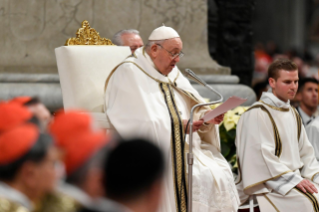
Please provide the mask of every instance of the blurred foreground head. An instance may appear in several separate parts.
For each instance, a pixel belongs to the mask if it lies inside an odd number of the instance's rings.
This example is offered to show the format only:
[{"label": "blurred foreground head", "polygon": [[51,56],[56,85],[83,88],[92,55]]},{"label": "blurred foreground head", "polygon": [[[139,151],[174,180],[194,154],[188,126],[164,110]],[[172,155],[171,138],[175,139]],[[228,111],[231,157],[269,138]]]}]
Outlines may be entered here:
[{"label": "blurred foreground head", "polygon": [[81,189],[92,198],[98,198],[105,194],[101,184],[102,174],[102,165],[105,155],[106,147],[105,147],[109,140],[108,136],[103,132],[93,128],[93,121],[90,115],[83,111],[74,111],[62,111],[58,112],[49,128],[50,132],[55,139],[58,147],[62,153],[62,160],[64,163],[66,171],[66,182]]},{"label": "blurred foreground head", "polygon": [[156,211],[159,205],[161,198],[162,179],[164,171],[164,161],[162,153],[159,148],[147,140],[139,139],[132,139],[130,140],[123,140],[119,142],[118,146],[109,153],[107,157],[104,169],[104,186],[106,190],[107,197],[127,207],[133,211],[145,212]]},{"label": "blurred foreground head", "polygon": [[43,197],[48,192],[52,191],[56,181],[55,164],[58,158],[57,153],[50,136],[45,134],[41,134],[35,125],[28,123],[3,132],[0,136],[0,181],[5,183],[14,189],[19,191],[28,197],[32,201],[36,201]]}]

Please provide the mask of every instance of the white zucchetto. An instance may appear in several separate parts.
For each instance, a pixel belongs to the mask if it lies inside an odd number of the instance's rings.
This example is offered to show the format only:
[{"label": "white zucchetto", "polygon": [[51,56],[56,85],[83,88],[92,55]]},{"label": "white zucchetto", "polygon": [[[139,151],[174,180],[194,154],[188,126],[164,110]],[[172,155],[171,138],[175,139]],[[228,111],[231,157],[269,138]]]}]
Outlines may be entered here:
[{"label": "white zucchetto", "polygon": [[152,31],[151,35],[150,35],[148,40],[151,41],[159,40],[163,40],[175,38],[179,38],[180,37],[178,33],[172,28],[171,27],[161,26]]}]

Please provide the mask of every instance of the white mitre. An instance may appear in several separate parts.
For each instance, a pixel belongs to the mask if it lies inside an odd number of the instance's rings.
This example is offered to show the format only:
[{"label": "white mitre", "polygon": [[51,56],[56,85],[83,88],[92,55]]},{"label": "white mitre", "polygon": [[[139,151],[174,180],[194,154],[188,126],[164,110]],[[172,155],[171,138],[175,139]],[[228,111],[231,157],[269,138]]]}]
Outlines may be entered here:
[{"label": "white mitre", "polygon": [[163,40],[175,38],[179,38],[180,37],[178,33],[172,28],[171,27],[161,26],[152,31],[151,35],[150,35],[148,40],[151,41],[159,40]]}]

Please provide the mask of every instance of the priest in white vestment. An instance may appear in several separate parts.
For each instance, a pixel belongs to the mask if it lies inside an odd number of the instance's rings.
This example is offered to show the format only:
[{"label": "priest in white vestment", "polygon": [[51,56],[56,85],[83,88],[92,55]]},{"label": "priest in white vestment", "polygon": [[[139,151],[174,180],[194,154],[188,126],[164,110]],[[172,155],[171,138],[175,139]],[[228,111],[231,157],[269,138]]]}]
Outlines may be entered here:
[{"label": "priest in white vestment", "polygon": [[[192,106],[204,100],[180,72],[176,65],[182,55],[182,42],[177,32],[169,27],[162,26],[153,31],[145,48],[140,48],[136,50],[133,56],[128,58],[113,70],[106,82],[105,104],[107,117],[114,128],[122,137],[145,137],[155,142],[164,151],[167,167],[167,171],[163,185],[162,203],[159,212],[174,212],[187,211],[187,167],[185,155],[188,151],[188,145],[185,138],[188,132],[185,128],[190,117],[190,111]],[[193,185],[193,211],[200,212],[237,212],[239,201],[231,170],[227,162],[221,154],[218,130],[218,123],[222,120],[220,116],[209,123],[204,123],[200,119],[210,107],[201,107],[195,112],[193,140],[194,146]]]},{"label": "priest in white vestment", "polygon": [[279,59],[272,63],[268,70],[270,90],[262,94],[260,101],[256,103],[241,116],[237,126],[236,137],[237,155],[239,171],[239,175],[236,183],[242,205],[251,195],[256,196],[261,212],[283,212],[302,211],[306,212],[319,211],[318,197],[319,169],[319,165],[315,157],[313,148],[308,139],[300,117],[296,109],[290,106],[290,100],[294,98],[298,87],[298,74],[297,65],[286,59]]}]

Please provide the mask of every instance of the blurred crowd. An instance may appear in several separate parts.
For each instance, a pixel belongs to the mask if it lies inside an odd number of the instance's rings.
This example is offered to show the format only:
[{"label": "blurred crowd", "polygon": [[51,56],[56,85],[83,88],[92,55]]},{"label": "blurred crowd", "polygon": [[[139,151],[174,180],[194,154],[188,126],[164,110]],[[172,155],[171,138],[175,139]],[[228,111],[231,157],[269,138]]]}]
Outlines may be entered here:
[{"label": "blurred crowd", "polygon": [[[252,86],[256,94],[258,100],[260,99],[261,93],[269,89],[267,71],[270,64],[275,60],[279,58],[285,58],[289,59],[295,63],[298,67],[298,72],[300,81],[309,79],[310,78],[319,79],[318,73],[319,67],[319,55],[315,56],[307,49],[305,49],[302,51],[297,51],[296,49],[292,48],[286,51],[282,51],[277,44],[273,41],[268,41],[267,43],[257,42],[254,47],[254,60],[255,58],[253,77]],[[298,94],[292,104],[297,107],[300,103],[300,101]]]},{"label": "blurred crowd", "polygon": [[147,212],[156,210],[159,204],[162,178],[164,167],[162,152],[150,142],[142,139],[134,138],[128,141],[98,128],[88,112],[78,110],[64,111],[57,111],[53,116],[39,99],[30,97],[17,97],[0,103],[0,212],[26,211],[45,212],[57,211],[61,212],[68,211],[126,212],[135,211]]},{"label": "blurred crowd", "polygon": [[254,49],[255,64],[254,67],[254,74],[253,78],[254,78],[253,84],[254,84],[267,78],[267,70],[271,62],[279,58],[285,58],[289,59],[295,63],[298,67],[299,75],[300,78],[309,77],[314,77],[318,79],[319,56],[313,56],[311,52],[306,49],[300,52],[293,48],[289,50],[285,51],[281,51],[277,44],[273,41],[270,41],[265,44],[258,42],[255,44]]}]

